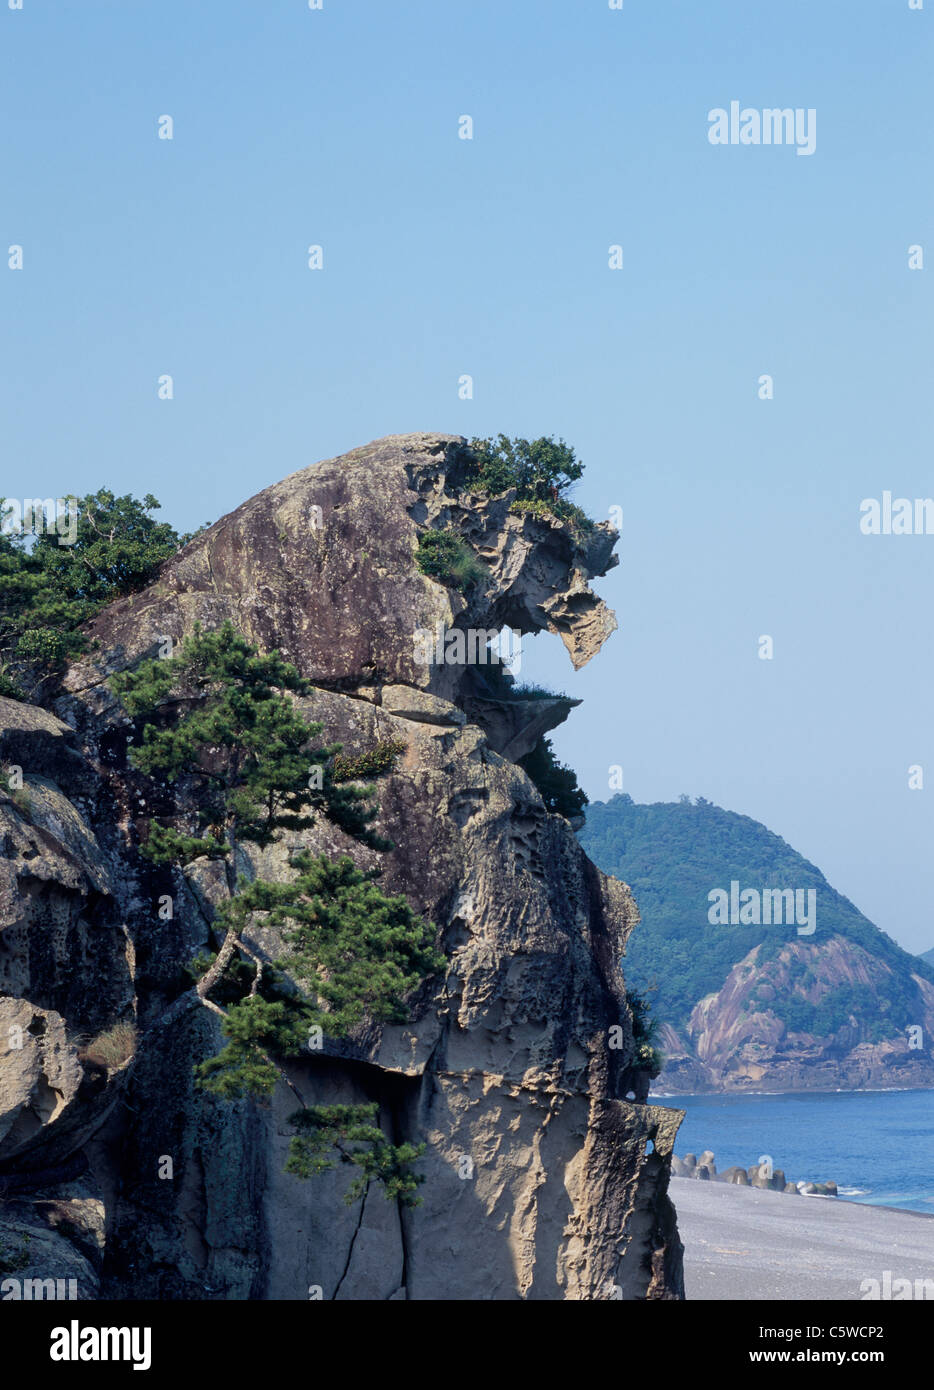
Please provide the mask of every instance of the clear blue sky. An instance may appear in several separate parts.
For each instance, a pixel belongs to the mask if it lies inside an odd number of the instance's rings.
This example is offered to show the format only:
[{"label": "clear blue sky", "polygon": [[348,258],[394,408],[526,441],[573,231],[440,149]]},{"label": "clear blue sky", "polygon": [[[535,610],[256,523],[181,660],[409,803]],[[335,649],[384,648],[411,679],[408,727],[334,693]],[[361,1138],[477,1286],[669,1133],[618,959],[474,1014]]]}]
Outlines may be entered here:
[{"label": "clear blue sky", "polygon": [[[587,699],[554,740],[594,799],[607,795],[607,767],[619,763],[637,801],[699,794],[761,820],[816,862],[843,893],[910,949],[934,945],[932,537],[862,537],[857,526],[863,497],[934,495],[931,417],[934,170],[931,111],[934,5],[912,12],[906,0],[627,1],[619,12],[602,0],[326,0],[320,12],[300,0],[23,0],[22,12],[0,4],[0,249],[2,493],[32,496],[109,487],[157,495],[180,528],[211,520],[284,474],[387,433],[422,429],[566,437],[588,468],[576,499],[595,515],[623,506],[622,566],[598,584],[622,625],[595,663],[575,677],[555,638],[528,643],[524,672]],[[711,147],[706,113],[728,103],[817,109],[817,153],[804,159],[787,147]],[[908,271],[908,246],[923,243],[929,268]],[[24,271],[6,269],[6,246],[24,245]],[[306,269],[308,244],[324,245],[324,271]],[[176,399],[157,401],[159,374],[174,375]],[[925,791],[909,791],[907,768],[924,765]],[[757,399],[760,374],[774,375],[775,400]],[[157,117],[174,117],[174,141],[157,140]],[[758,635],[774,637],[775,660],[758,660]],[[458,400],[460,374],[475,377],[475,399]],[[474,141],[456,138],[460,115],[474,117]],[[624,270],[607,269],[612,243],[624,246]]]}]

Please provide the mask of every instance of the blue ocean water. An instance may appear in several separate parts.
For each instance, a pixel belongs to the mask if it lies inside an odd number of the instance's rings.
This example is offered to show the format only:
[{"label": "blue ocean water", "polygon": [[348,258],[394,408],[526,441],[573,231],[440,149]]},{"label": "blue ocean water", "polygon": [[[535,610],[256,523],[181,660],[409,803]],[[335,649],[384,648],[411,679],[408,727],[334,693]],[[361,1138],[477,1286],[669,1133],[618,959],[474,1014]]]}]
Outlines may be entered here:
[{"label": "blue ocean water", "polygon": [[904,1208],[934,1215],[934,1091],[844,1092],[840,1093],[725,1096],[653,1096],[651,1101],[687,1111],[674,1147],[678,1155],[712,1149],[719,1172],[735,1164],[748,1169],[764,1155],[771,1155],[775,1167],[783,1169],[789,1182],[836,1180],[842,1197],[855,1202]]}]

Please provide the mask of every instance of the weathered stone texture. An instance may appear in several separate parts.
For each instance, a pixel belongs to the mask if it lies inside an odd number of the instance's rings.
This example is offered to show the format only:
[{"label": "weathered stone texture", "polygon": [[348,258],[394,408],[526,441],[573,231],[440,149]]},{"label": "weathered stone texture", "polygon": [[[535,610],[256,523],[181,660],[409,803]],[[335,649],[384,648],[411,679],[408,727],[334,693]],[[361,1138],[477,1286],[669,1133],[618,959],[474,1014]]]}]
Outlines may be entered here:
[{"label": "weathered stone texture", "polygon": [[[637,1063],[619,958],[639,917],[627,887],[596,872],[565,819],[548,813],[535,786],[514,762],[573,707],[574,700],[503,702],[479,668],[419,664],[413,633],[439,625],[558,632],[577,666],[594,655],[616,621],[586,582],[615,563],[608,525],[578,541],[566,526],[461,490],[465,442],[451,435],[397,435],[295,474],[246,502],[188,545],[146,591],[111,606],[91,626],[96,649],[70,669],[58,715],[0,707],[0,745],[33,760],[30,812],[3,799],[0,815],[8,849],[0,891],[0,1014],[47,1021],[0,1091],[0,1181],[48,1183],[57,1164],[85,1166],[87,1189],[106,1211],[106,1245],[98,1266],[104,1296],[307,1300],[310,1290],[335,1299],[629,1299],[682,1297],[680,1246],[666,1186],[679,1113],[645,1104],[649,1077]],[[262,648],[280,648],[317,687],[302,707],[351,758],[389,737],[407,745],[392,773],[379,779],[379,829],[396,844],[389,854],[362,849],[329,822],[244,857],[240,870],[278,878],[298,842],[327,853],[350,852],[434,922],[449,967],[417,994],[408,1025],[366,1029],[288,1069],[306,1103],[378,1101],[385,1131],[426,1144],[422,1206],[402,1211],[373,1188],[356,1207],[342,1204],[347,1168],[304,1183],[283,1171],[295,1098],[282,1086],[269,1107],[221,1103],[196,1091],[191,1068],[217,1047],[217,1019],[199,1008],[162,1023],[193,955],[209,943],[211,915],[225,888],[217,864],[195,863],[184,878],[149,866],[137,849],[147,817],[173,810],[173,790],[143,780],[126,762],[131,729],[104,683],[108,674],[156,653],[163,641],[228,618]],[[467,598],[422,575],[414,560],[420,528],[455,526],[489,567],[490,581]],[[130,1064],[101,1074],[81,1063],[71,1036],[130,1016],[140,1023],[140,1049]],[[277,934],[258,922],[246,939],[269,959],[284,949]],[[172,921],[160,921],[155,904],[168,891],[177,905]],[[16,1127],[18,1164],[3,1163],[3,1146]],[[67,761],[74,804],[54,780]],[[73,1139],[65,1149],[50,1144],[56,1128]]]}]

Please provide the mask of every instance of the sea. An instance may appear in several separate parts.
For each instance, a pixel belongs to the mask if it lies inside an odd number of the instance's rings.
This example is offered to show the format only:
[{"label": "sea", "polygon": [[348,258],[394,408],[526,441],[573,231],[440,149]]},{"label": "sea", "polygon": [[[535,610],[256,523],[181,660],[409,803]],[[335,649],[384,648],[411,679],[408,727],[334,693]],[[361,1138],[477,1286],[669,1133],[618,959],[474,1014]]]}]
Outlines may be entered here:
[{"label": "sea", "polygon": [[934,1215],[934,1090],[743,1095],[651,1095],[650,1102],[687,1111],[674,1145],[677,1156],[712,1150],[718,1172],[736,1164],[748,1169],[768,1155],[789,1181],[837,1182],[840,1198],[857,1203],[895,1207]]}]

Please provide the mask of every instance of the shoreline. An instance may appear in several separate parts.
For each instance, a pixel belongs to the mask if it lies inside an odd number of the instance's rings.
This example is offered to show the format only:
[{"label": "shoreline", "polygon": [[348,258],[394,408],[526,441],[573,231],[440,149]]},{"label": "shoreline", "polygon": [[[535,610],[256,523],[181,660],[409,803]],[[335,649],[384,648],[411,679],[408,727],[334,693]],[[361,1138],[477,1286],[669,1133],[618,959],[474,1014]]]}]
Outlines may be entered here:
[{"label": "shoreline", "polygon": [[[773,1165],[761,1171],[779,1182],[778,1190],[768,1180],[760,1185],[788,1196],[833,1196],[838,1203],[881,1210],[910,1212],[927,1217],[934,1215],[934,1197],[930,1161],[934,1136],[928,1088],[885,1089],[829,1093],[800,1092],[728,1094],[650,1094],[649,1102],[666,1107],[680,1120],[671,1166],[672,1176],[760,1187],[759,1162]],[[914,1142],[900,1154],[885,1138],[893,1127],[915,1136]]]},{"label": "shoreline", "polygon": [[900,1292],[897,1302],[919,1298],[934,1301],[934,1229],[918,1223],[934,1220],[934,1214],[827,1198],[819,1201],[785,1201],[785,1194],[762,1189],[673,1177],[668,1184],[684,1249],[685,1291],[687,1300],[750,1301],[773,1299],[792,1301],[859,1301],[890,1297],[881,1291],[898,1279],[911,1281],[911,1293]]},{"label": "shoreline", "polygon": [[933,1085],[928,1087],[890,1087],[828,1088],[816,1087],[787,1091],[713,1090],[694,1092],[649,1092],[647,1099],[651,1102],[684,1099],[709,1099],[713,1097],[729,1098],[778,1097],[796,1097],[816,1095],[868,1095],[891,1094],[927,1094],[934,1089]]},{"label": "shoreline", "polygon": [[[833,1196],[819,1193],[808,1194],[799,1192],[798,1196],[806,1202],[827,1203],[834,1205],[845,1205],[863,1210],[892,1213],[902,1216],[915,1217],[923,1221],[934,1221],[934,1212],[924,1212],[911,1208],[894,1206],[890,1204],[861,1202],[854,1198],[840,1195]],[[722,1182],[717,1178],[704,1182],[693,1177],[689,1178],[671,1173],[670,1182],[685,1183],[700,1187],[722,1188],[730,1191],[759,1193],[771,1196],[782,1197],[793,1195],[779,1191],[727,1182]]]}]

